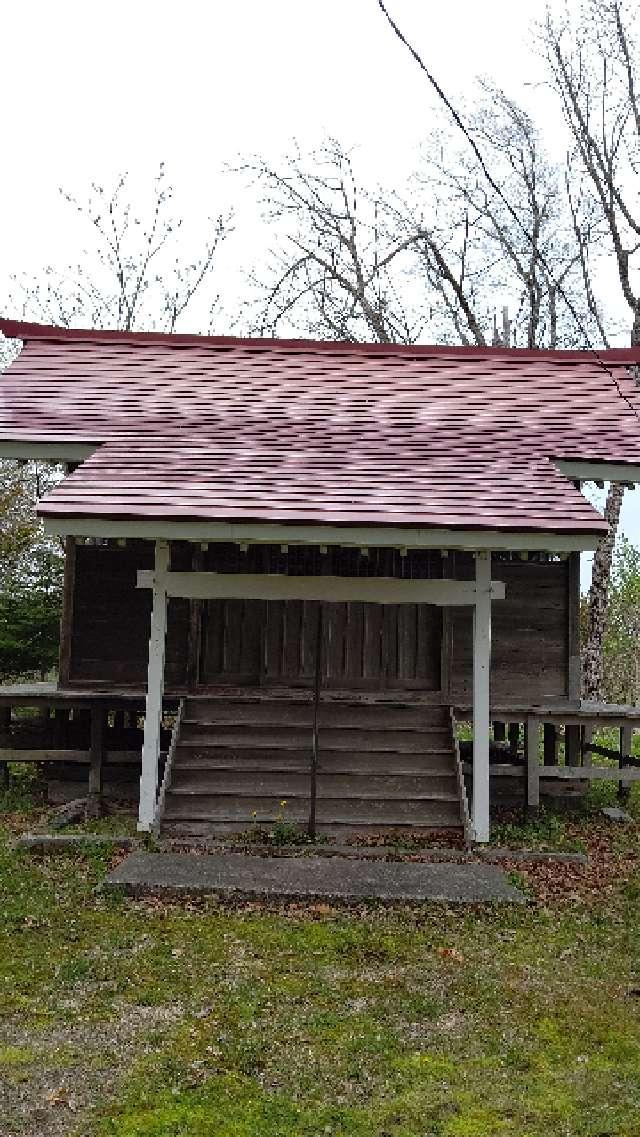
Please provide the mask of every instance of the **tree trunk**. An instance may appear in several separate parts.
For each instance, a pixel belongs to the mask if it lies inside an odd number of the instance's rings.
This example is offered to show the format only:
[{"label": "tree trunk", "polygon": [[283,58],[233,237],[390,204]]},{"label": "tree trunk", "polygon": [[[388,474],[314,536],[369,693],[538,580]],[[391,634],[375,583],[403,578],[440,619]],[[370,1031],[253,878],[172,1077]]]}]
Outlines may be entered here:
[{"label": "tree trunk", "polygon": [[609,531],[599,544],[594,555],[591,584],[588,596],[588,632],[583,657],[583,698],[591,700],[600,700],[602,696],[603,674],[603,648],[606,625],[606,614],[613,553],[619,522],[621,506],[625,488],[618,483],[611,483],[608,491],[604,515],[609,527]]}]

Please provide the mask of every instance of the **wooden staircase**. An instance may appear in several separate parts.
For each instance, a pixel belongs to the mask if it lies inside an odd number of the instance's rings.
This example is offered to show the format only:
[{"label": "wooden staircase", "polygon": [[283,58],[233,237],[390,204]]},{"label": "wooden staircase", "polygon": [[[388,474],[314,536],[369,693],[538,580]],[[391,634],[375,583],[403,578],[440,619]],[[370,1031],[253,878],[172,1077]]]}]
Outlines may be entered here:
[{"label": "wooden staircase", "polygon": [[[187,698],[179,731],[170,781],[166,791],[162,831],[167,834],[208,836],[273,824],[280,815],[306,829],[310,802],[310,770],[314,711],[310,692],[299,691],[277,697],[239,691]],[[389,695],[375,699],[324,693],[318,713],[319,751],[317,781],[317,832],[337,836],[355,832],[463,830],[463,806],[448,708]]]}]

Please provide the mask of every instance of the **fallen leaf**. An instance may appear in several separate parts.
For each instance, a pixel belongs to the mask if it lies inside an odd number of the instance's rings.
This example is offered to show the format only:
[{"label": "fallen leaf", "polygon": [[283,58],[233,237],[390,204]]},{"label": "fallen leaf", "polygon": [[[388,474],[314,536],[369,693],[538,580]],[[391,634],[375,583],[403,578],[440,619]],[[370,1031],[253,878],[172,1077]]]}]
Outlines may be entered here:
[{"label": "fallen leaf", "polygon": [[436,949],[441,958],[448,959],[454,962],[461,964],[465,962],[465,958],[461,952],[457,949],[452,947],[443,947]]}]

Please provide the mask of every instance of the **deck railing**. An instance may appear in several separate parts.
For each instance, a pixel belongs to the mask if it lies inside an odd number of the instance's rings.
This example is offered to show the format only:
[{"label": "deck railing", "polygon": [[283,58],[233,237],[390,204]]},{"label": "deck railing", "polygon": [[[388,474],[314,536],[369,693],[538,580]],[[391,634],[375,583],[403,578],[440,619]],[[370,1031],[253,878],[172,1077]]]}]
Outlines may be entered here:
[{"label": "deck railing", "polygon": [[178,742],[181,725],[185,709],[186,701],[183,697],[179,703],[178,710],[173,725],[170,743],[164,767],[163,776],[159,789],[155,807],[152,832],[158,834],[164,813],[166,793],[171,781],[173,763]]},{"label": "deck railing", "polygon": [[463,770],[463,764],[461,760],[459,743],[457,735],[455,717],[453,708],[449,706],[449,711],[454,751],[455,770],[460,802],[465,845],[470,846],[473,842],[473,831]]}]

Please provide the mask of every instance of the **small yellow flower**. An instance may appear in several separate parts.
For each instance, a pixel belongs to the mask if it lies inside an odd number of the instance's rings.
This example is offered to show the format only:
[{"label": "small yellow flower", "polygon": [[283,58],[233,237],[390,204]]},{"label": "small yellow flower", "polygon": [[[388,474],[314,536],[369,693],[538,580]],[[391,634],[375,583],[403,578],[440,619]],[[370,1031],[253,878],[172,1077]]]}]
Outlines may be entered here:
[{"label": "small yellow flower", "polygon": [[252,819],[257,817],[257,811],[255,810],[253,810],[251,814]]},{"label": "small yellow flower", "polygon": [[287,800],[286,799],[280,801],[280,805],[281,807],[285,807],[287,803]]}]

